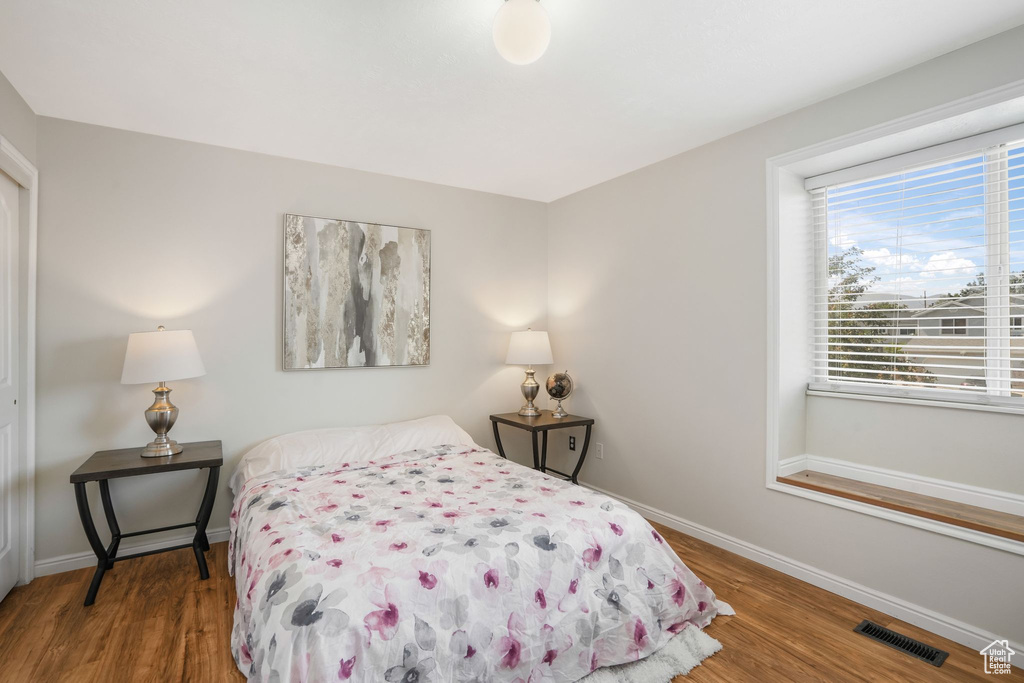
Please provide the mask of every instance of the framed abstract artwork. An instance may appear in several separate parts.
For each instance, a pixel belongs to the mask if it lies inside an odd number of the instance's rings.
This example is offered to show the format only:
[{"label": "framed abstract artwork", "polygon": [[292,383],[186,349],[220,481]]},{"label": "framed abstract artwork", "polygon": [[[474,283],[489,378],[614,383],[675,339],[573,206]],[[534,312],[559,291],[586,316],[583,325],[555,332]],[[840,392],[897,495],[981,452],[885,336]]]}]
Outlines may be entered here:
[{"label": "framed abstract artwork", "polygon": [[285,214],[284,244],[283,369],[419,366],[430,365],[430,231],[354,221]]}]

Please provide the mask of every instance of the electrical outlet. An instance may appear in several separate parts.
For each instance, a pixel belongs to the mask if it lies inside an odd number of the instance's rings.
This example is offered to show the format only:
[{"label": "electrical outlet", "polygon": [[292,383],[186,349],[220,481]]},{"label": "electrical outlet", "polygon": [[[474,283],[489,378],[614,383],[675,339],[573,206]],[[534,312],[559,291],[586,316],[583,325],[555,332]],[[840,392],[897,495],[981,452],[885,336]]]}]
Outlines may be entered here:
[{"label": "electrical outlet", "polygon": [[570,435],[568,438],[568,446],[570,451],[575,451],[576,447],[576,440],[575,436]]},{"label": "electrical outlet", "polygon": [[603,443],[595,443],[595,457],[598,459],[604,459]]}]

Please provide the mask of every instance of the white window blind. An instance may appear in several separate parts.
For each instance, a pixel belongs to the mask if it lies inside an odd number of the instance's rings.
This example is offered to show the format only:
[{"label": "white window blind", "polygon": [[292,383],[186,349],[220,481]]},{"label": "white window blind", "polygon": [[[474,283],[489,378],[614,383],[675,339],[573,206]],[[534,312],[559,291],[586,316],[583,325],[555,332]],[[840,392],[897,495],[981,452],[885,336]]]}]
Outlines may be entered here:
[{"label": "white window blind", "polygon": [[843,182],[816,187],[810,178],[815,232],[813,367],[812,389],[871,393],[974,402],[1024,402],[1024,340],[1019,330],[1024,313],[1024,145],[1019,127],[1007,131],[1005,141],[986,133],[983,146],[966,151],[964,141],[939,149],[925,162],[926,151],[905,155],[911,164],[901,168],[899,157],[865,165],[859,179],[855,168],[824,177],[831,180],[842,176]]}]

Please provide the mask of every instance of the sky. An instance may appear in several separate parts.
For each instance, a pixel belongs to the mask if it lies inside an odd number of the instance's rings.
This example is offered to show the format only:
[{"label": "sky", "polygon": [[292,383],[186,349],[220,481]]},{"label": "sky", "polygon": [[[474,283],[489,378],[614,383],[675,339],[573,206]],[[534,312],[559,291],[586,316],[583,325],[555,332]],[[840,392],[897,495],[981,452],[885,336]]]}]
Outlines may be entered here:
[{"label": "sky", "polygon": [[[937,165],[861,182],[828,188],[828,254],[833,256],[854,245],[863,250],[862,262],[875,268],[873,275],[880,279],[868,290],[877,298],[882,293],[906,297],[928,297],[929,305],[945,294],[958,291],[984,271],[986,256],[985,173],[984,154],[948,160]],[[1009,146],[1007,155],[1009,198],[1007,211],[999,216],[1006,225],[1011,272],[1024,271],[1024,145],[1023,141]]]}]

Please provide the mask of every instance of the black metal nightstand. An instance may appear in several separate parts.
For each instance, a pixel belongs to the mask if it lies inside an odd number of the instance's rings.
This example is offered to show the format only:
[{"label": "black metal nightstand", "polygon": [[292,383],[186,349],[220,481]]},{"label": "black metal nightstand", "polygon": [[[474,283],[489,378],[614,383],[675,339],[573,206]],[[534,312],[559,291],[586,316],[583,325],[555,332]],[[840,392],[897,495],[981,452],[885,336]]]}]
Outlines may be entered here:
[{"label": "black metal nightstand", "polygon": [[[571,415],[560,418],[553,418],[551,410],[542,410],[539,417],[524,417],[514,413],[490,415],[497,448],[500,455],[506,458],[501,442],[498,427],[499,423],[531,432],[534,468],[546,473],[551,472],[564,477],[578,485],[578,475],[584,463],[588,450],[594,419]],[[585,438],[576,466],[571,475],[552,468],[548,468],[546,463],[548,434],[551,430],[572,427],[585,427]],[[539,453],[537,437],[538,431],[542,436],[542,445]]]},{"label": "black metal nightstand", "polygon": [[[183,452],[173,456],[157,458],[140,457],[141,447],[96,452],[71,475],[70,480],[74,486],[78,509],[84,530],[98,561],[84,604],[88,606],[93,604],[105,571],[113,568],[115,562],[148,555],[193,547],[202,580],[208,579],[209,574],[204,552],[210,550],[206,530],[214,503],[222,460],[222,446],[219,440],[183,444]],[[209,468],[209,473],[203,499],[195,521],[146,530],[121,533],[110,497],[108,481],[112,479],[165,472]],[[118,557],[117,553],[120,539],[193,526],[197,529],[192,543]],[[97,533],[90,511],[85,484],[90,481],[98,481],[105,516],[112,537],[109,548],[104,547]]]}]

